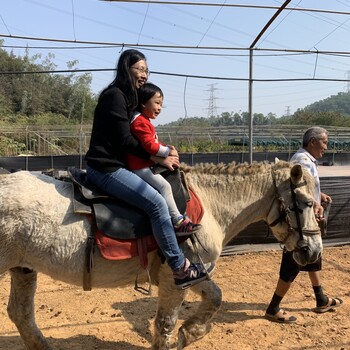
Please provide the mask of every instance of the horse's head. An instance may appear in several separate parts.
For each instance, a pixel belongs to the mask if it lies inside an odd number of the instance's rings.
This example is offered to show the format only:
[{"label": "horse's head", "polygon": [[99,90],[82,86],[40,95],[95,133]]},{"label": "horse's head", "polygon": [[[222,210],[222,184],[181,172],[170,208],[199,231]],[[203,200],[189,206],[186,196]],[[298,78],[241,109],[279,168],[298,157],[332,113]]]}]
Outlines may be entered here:
[{"label": "horse's head", "polygon": [[289,251],[293,251],[293,256],[298,264],[303,265],[314,262],[322,255],[322,242],[320,229],[313,210],[314,198],[314,179],[310,174],[308,170],[303,168],[299,164],[295,164],[290,170],[290,177],[286,179],[278,170],[272,169],[272,173],[274,186],[274,197],[273,202],[267,216],[267,223],[277,240]]}]

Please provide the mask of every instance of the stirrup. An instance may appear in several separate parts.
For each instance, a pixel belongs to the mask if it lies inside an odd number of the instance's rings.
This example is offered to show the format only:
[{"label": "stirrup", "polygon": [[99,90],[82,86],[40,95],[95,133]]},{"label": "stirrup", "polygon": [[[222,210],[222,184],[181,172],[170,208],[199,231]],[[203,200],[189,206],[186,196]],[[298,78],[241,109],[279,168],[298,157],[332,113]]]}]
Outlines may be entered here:
[{"label": "stirrup", "polygon": [[[139,292],[144,295],[149,295],[149,297],[152,293],[152,285],[150,273],[148,268],[142,269],[144,268],[140,267],[137,273],[135,278],[134,289],[135,290],[138,292]],[[139,273],[141,269],[146,271],[148,280],[146,283],[148,283],[148,288],[145,288],[139,285],[138,282]]]},{"label": "stirrup", "polygon": [[[201,263],[206,271],[205,264],[202,259],[200,254],[199,253],[198,244],[207,252],[208,252],[204,247],[200,241],[196,233],[195,231],[190,237],[190,239],[194,249],[194,252],[198,258],[200,263]],[[207,274],[207,279],[210,280],[211,278],[210,274],[208,272]]]}]

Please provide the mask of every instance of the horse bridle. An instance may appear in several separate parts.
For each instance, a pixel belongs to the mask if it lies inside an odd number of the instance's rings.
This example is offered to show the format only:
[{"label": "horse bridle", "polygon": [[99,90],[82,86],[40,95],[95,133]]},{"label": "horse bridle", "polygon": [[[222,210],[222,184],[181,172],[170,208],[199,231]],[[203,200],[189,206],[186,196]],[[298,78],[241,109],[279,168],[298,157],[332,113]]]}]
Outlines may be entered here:
[{"label": "horse bridle", "polygon": [[[295,190],[300,187],[306,186],[308,182],[304,181],[296,185],[292,183],[292,181],[290,178],[290,185],[292,200],[292,206],[285,207],[284,198],[280,195],[274,174],[272,173],[273,182],[276,191],[275,195],[278,200],[280,204],[280,214],[278,218],[271,223],[267,223],[270,228],[275,226],[281,223],[286,222],[288,226],[288,233],[284,240],[279,242],[283,245],[287,240],[291,234],[297,231],[299,235],[299,239],[297,243],[297,249],[302,250],[308,250],[308,245],[307,241],[304,237],[303,231],[301,225],[300,214],[304,211],[298,207]],[[297,224],[297,228],[293,228],[289,215],[291,211],[295,212]],[[316,234],[316,231],[309,231],[310,234]],[[272,209],[273,202],[269,211]]]}]

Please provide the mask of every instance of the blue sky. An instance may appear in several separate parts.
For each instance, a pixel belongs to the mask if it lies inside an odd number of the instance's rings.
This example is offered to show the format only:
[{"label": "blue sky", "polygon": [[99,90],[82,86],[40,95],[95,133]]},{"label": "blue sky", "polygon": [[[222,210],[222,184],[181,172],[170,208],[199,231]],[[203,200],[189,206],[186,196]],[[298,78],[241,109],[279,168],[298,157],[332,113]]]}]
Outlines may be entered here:
[{"label": "blue sky", "polygon": [[[50,52],[55,55],[53,61],[59,69],[66,69],[69,61],[77,60],[79,69],[114,69],[122,47],[103,48],[103,43],[110,43],[130,45],[140,45],[139,49],[146,54],[151,73],[149,80],[162,88],[165,97],[163,110],[155,124],[163,124],[185,117],[206,117],[211,113],[248,111],[249,54],[247,50],[265,25],[275,13],[276,9],[234,7],[220,5],[255,5],[280,7],[284,1],[266,0],[201,0],[196,2],[216,4],[221,6],[199,6],[119,2],[107,2],[95,0],[13,0],[2,2],[0,10],[0,35],[6,35],[65,40],[97,42],[86,49],[87,45],[2,37],[4,48],[20,55],[24,55],[24,49],[13,46],[28,46],[30,55],[40,53],[43,60]],[[254,51],[253,79],[336,79],[344,81],[254,81],[253,86],[253,112],[266,114],[270,112],[280,116],[291,113],[314,102],[348,90],[350,86],[345,80],[350,78],[350,14],[337,14],[285,10],[276,19],[255,46],[260,51]],[[350,13],[350,0],[296,0],[289,3],[288,8],[300,8],[330,10]],[[113,80],[113,71],[93,73],[92,89],[96,94]],[[319,50],[319,54],[288,52],[284,50]],[[322,51],[349,52],[348,56],[332,53],[325,55]],[[266,51],[266,49],[277,49],[282,51]],[[191,48],[179,48],[186,45]]]}]

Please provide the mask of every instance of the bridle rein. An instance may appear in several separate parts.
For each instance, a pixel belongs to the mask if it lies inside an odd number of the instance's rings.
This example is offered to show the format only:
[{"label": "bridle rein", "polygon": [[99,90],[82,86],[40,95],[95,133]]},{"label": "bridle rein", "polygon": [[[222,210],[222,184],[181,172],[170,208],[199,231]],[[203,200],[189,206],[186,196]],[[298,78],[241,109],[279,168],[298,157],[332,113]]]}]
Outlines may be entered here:
[{"label": "bridle rein", "polygon": [[[296,189],[307,185],[306,180],[296,185],[292,183],[292,181],[290,178],[290,185],[292,201],[292,205],[286,207],[283,197],[280,195],[276,181],[273,171],[272,175],[274,186],[276,191],[275,196],[278,200],[280,204],[280,216],[271,223],[267,223],[270,228],[284,222],[288,224],[288,233],[284,240],[279,242],[282,246],[286,242],[290,235],[297,231],[299,235],[299,239],[297,243],[297,250],[308,250],[308,245],[307,241],[304,237],[303,228],[302,230],[300,215],[304,210],[298,207],[296,195],[295,191]],[[296,217],[297,227],[295,228],[292,226],[289,214],[293,211]],[[316,230],[312,231],[310,229],[307,234],[316,234],[320,231]],[[269,211],[269,213],[273,205],[273,202]]]}]

